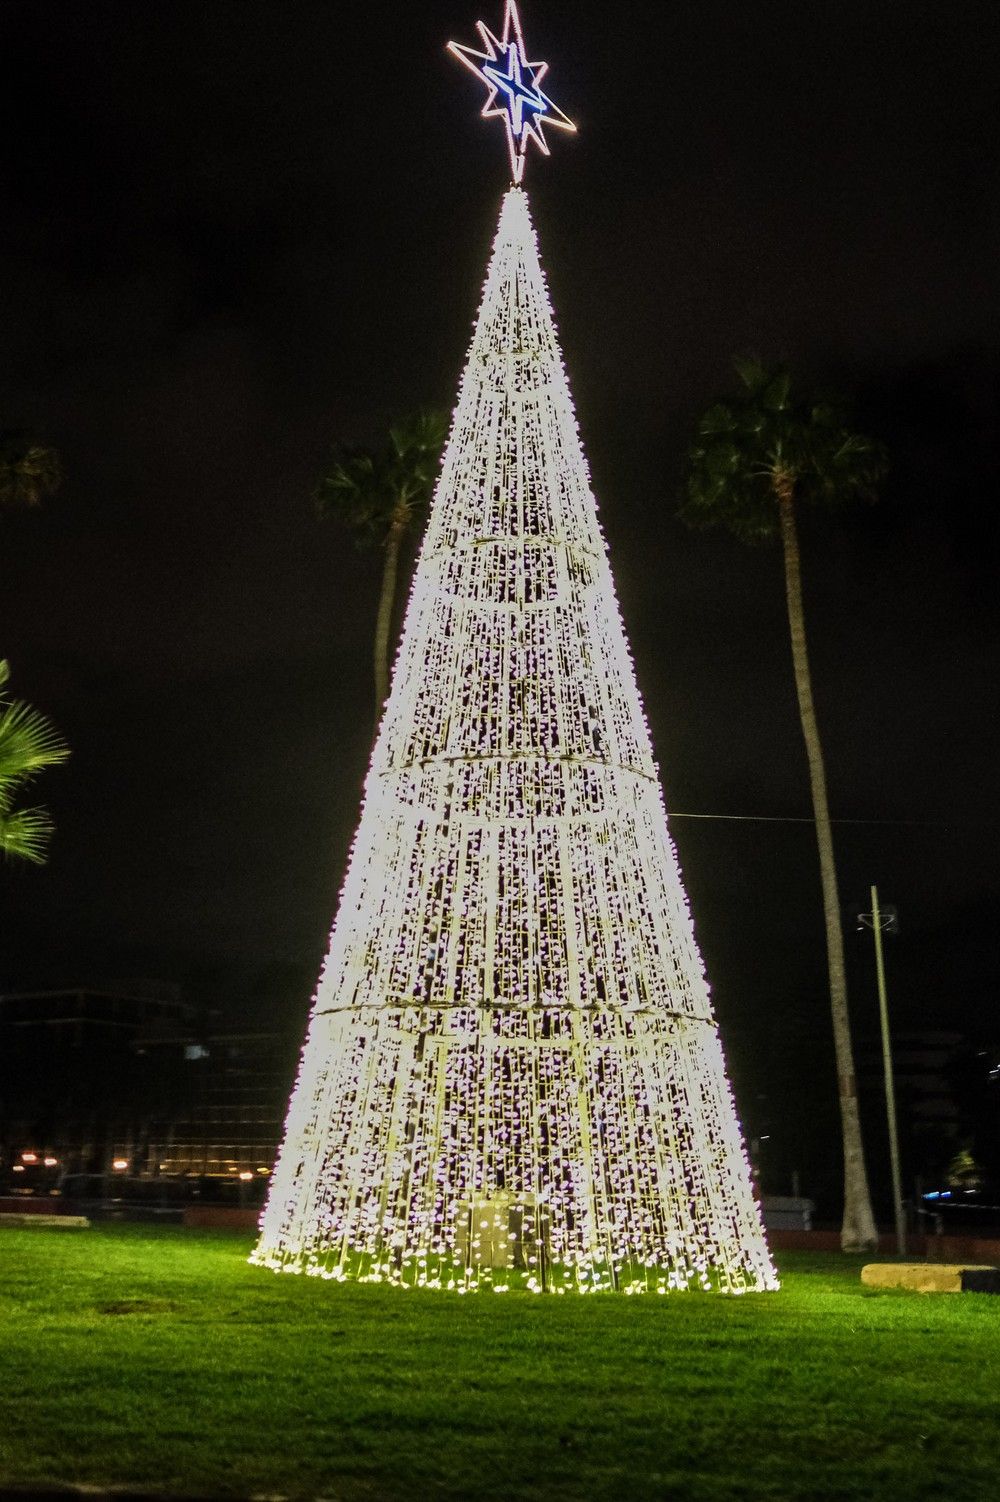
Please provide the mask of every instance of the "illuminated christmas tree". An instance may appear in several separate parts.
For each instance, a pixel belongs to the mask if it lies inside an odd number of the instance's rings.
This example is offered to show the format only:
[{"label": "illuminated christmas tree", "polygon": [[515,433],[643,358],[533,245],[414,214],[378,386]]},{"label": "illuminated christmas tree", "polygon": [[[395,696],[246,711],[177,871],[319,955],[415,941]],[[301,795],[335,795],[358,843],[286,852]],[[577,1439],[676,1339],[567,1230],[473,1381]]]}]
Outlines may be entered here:
[{"label": "illuminated christmas tree", "polygon": [[[705,1285],[736,1292],[775,1286],[621,621],[524,194],[516,184],[505,195],[480,312],[406,614],[392,688],[373,753],[364,804],[254,1260],[275,1269],[430,1286],[642,1291]],[[529,65],[511,4],[501,40],[484,29],[483,75],[495,93],[498,57],[516,75],[523,117],[506,114],[515,181],[528,137],[539,138],[541,64]]]}]

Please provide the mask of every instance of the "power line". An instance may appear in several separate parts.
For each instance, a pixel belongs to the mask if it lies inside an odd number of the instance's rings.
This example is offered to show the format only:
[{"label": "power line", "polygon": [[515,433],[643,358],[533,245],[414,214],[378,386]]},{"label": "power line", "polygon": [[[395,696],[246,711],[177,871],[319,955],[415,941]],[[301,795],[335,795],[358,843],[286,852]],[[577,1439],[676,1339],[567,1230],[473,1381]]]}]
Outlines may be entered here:
[{"label": "power line", "polygon": [[[873,826],[903,826],[937,828],[960,827],[976,828],[993,827],[997,821],[991,820],[976,821],[955,819],[939,820],[867,818],[833,818],[830,823],[838,825]],[[798,824],[815,825],[815,818],[807,816],[742,815],[707,813],[673,812],[668,810],[669,820],[683,819],[705,821],[744,822]]]}]

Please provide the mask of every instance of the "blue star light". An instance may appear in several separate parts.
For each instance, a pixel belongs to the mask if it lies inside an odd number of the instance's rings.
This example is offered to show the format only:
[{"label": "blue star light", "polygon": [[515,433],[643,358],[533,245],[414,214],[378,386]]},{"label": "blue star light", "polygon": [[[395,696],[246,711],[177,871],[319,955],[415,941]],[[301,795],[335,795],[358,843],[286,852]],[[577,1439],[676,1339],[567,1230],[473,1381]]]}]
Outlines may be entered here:
[{"label": "blue star light", "polygon": [[542,131],[545,124],[574,132],[576,127],[541,90],[540,85],[548,70],[548,63],[527,61],[516,0],[507,0],[502,36],[497,38],[481,20],[477,26],[485,51],[481,52],[454,42],[448,43],[448,49],[484,82],[489,92],[482,113],[484,118],[501,117],[505,124],[513,181],[518,184],[522,181],[528,142],[533,139],[546,156],[550,152]]}]

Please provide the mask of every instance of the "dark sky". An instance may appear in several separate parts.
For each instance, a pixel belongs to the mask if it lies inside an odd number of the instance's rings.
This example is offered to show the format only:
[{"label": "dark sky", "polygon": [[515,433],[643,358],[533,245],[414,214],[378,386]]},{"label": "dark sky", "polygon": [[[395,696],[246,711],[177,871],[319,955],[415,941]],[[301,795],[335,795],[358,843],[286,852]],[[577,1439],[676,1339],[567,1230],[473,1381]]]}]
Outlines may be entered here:
[{"label": "dark sky", "polygon": [[[247,996],[287,971],[282,1003],[303,1018],[353,831],[369,740],[369,654],[378,566],[311,513],[309,486],[331,442],[376,438],[388,418],[422,403],[453,404],[506,176],[500,127],[479,121],[476,85],[443,51],[449,36],[472,42],[478,10],[454,2],[349,7],[326,0],[6,1],[0,14],[4,122],[0,279],[4,340],[0,426],[30,428],[60,448],[69,478],[44,513],[2,518],[0,640],[19,691],[55,718],[74,746],[73,762],[44,781],[59,826],[49,867],[2,872],[2,985],[153,973]],[[804,524],[807,605],[834,810],[838,832],[844,902],[863,900],[872,879],[899,905],[903,930],[890,958],[898,1014],[926,1026],[998,1027],[997,571],[1000,336],[1000,9],[994,0],[944,5],[913,0],[724,0],[621,6],[525,0],[528,49],[551,60],[550,93],[580,126],[531,163],[527,184],[670,810],[806,817],[808,792],[789,665],[778,554],[683,530],[672,517],[697,414],[730,381],[731,354],[750,348],[855,396],[860,421],[891,447],[894,472],[881,508]],[[827,1069],[818,878],[809,824],[678,821],[673,826],[743,1101],[778,1088],[789,1037],[819,1050],[808,1069]],[[871,1018],[870,954],[850,939],[861,1030]]]}]

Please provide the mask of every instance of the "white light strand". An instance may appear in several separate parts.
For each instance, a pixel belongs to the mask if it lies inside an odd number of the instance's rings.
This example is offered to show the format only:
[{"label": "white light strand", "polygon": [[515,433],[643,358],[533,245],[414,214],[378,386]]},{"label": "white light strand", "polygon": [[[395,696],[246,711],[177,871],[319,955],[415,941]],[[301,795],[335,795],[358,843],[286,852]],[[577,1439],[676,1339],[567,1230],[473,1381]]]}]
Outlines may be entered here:
[{"label": "white light strand", "polygon": [[253,1261],[276,1269],[424,1286],[639,1291],[710,1285],[731,1292],[776,1288],[612,583],[524,193],[513,187],[505,196],[486,287],[405,619],[393,683],[368,775],[364,806]]}]

